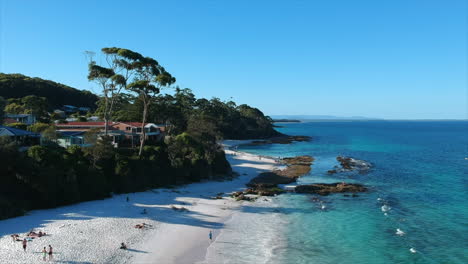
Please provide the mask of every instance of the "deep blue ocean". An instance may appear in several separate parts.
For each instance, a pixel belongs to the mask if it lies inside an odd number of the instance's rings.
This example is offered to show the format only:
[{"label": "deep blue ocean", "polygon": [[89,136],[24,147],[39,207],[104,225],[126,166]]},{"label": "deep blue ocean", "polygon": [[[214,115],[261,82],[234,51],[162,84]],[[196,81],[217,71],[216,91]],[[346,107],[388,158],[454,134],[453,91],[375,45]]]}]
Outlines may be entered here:
[{"label": "deep blue ocean", "polygon": [[[442,121],[355,121],[350,122],[315,122],[280,124],[279,131],[291,135],[307,135],[313,138],[311,142],[299,142],[288,145],[240,146],[239,150],[268,156],[279,157],[310,155],[316,159],[309,174],[299,179],[298,184],[322,182],[352,182],[366,184],[371,192],[361,194],[357,197],[346,197],[341,194],[319,197],[320,202],[314,201],[312,195],[294,194],[282,194],[274,200],[280,205],[279,209],[287,224],[279,238],[283,245],[273,249],[271,263],[351,263],[355,264],[370,263],[374,264],[385,263],[468,263],[468,158],[468,126],[468,122]],[[347,173],[328,175],[327,171],[337,165],[336,158],[339,154],[371,162],[374,166],[367,174]],[[401,236],[396,234],[397,228],[406,234]],[[416,253],[409,252],[412,247]]]}]

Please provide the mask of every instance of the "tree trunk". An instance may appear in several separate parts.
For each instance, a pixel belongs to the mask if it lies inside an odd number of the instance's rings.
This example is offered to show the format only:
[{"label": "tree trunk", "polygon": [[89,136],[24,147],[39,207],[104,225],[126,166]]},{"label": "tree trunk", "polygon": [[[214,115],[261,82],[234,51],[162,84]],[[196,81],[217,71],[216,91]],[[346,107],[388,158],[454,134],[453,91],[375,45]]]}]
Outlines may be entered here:
[{"label": "tree trunk", "polygon": [[108,133],[108,121],[107,117],[104,117],[105,127],[105,134],[107,137]]},{"label": "tree trunk", "polygon": [[109,135],[108,134],[108,118],[109,114],[108,116],[109,105],[108,100],[107,93],[105,93],[105,107],[104,112],[105,132],[105,136]]},{"label": "tree trunk", "polygon": [[144,102],[143,118],[142,125],[142,133],[140,139],[139,157],[141,157],[144,145],[146,138],[145,124],[147,116],[147,113],[149,102],[148,103],[146,99]]}]

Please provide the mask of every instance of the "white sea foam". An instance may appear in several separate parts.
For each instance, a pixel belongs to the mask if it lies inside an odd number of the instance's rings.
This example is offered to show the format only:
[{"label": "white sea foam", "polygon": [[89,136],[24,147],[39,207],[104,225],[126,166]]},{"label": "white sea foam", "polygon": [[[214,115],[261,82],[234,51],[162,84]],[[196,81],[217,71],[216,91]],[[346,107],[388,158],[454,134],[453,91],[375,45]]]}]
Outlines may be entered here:
[{"label": "white sea foam", "polygon": [[383,212],[387,212],[391,210],[391,207],[387,205],[383,205],[381,208],[382,213]]},{"label": "white sea foam", "polygon": [[249,263],[273,263],[277,258],[275,249],[283,247],[285,243],[280,234],[283,232],[282,227],[287,225],[285,218],[282,215],[278,206],[274,199],[266,200],[261,199],[253,203],[246,204],[241,211],[234,213],[231,219],[225,223],[226,225],[213,243],[208,248],[205,260],[198,263],[222,263],[226,264]]},{"label": "white sea foam", "polygon": [[403,236],[406,234],[405,232],[398,228],[396,230],[396,235]]}]

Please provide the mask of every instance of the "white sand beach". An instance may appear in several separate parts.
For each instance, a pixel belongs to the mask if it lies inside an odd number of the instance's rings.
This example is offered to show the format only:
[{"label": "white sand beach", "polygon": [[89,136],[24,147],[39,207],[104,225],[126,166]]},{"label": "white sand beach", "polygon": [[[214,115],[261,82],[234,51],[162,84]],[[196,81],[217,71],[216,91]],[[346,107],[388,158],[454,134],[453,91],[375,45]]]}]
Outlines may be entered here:
[{"label": "white sand beach", "polygon": [[[245,183],[260,172],[274,169],[277,164],[274,160],[253,155],[226,150],[227,157],[233,169],[241,175],[231,181],[215,181],[191,184],[173,189],[162,189],[130,194],[116,195],[108,199],[81,203],[53,209],[33,211],[24,216],[0,221],[0,263],[43,263],[41,251],[43,247],[50,245],[54,248],[54,263],[74,263],[78,264],[95,263],[215,263],[212,257],[208,261],[205,257],[211,242],[207,236],[212,230],[214,241],[223,229],[224,223],[232,217],[245,202],[238,202],[228,197],[231,192],[245,188]],[[21,239],[31,230],[47,232],[47,236],[36,238],[29,243],[24,253],[20,242],[14,242],[10,235],[18,233]],[[128,250],[118,249],[121,242],[127,243]],[[134,225],[145,223],[147,227],[138,230]],[[223,193],[223,199],[214,199],[219,193]],[[172,207],[188,209],[186,211],[176,210]],[[147,214],[141,213],[146,208]]]}]

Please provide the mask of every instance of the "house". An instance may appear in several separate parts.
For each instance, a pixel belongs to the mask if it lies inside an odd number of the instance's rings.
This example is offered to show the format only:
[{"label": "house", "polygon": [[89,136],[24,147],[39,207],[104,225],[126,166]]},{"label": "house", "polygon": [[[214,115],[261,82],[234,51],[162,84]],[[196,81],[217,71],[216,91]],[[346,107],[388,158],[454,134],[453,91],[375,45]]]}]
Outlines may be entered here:
[{"label": "house", "polygon": [[[142,123],[136,122],[108,122],[108,136],[112,136],[112,141],[115,147],[135,147],[139,144],[142,133]],[[84,133],[93,130],[99,131],[99,135],[103,136],[105,129],[105,122],[71,122],[67,123],[61,123],[55,124],[59,133],[68,132],[82,132]],[[146,140],[151,141],[159,141],[162,137],[162,127],[156,125],[152,123],[146,123],[144,127],[146,135]],[[64,134],[63,140],[65,140],[64,144],[68,144],[66,140],[69,140],[70,144],[72,144],[71,134]]]},{"label": "house", "polygon": [[22,123],[27,125],[31,125],[35,123],[36,123],[36,117],[32,114],[8,114],[8,112],[5,116],[7,119],[16,120],[17,123]]},{"label": "house", "polygon": [[87,107],[80,107],[78,108],[79,112],[84,112],[84,113],[92,111],[91,110],[91,108]]},{"label": "house", "polygon": [[86,113],[91,111],[91,108],[89,107],[78,107],[70,105],[64,105],[62,108],[63,111],[67,113],[74,113],[78,112],[82,113]]},{"label": "house", "polygon": [[56,116],[60,118],[66,118],[66,114],[65,111],[64,111],[57,109],[52,113],[55,113]]},{"label": "house", "polygon": [[3,124],[8,124],[6,125],[10,124],[17,123],[17,120],[9,118],[6,118],[3,120]]},{"label": "house", "polygon": [[147,123],[143,126],[143,123],[137,122],[117,122],[111,126],[119,131],[124,132],[124,137],[125,137],[121,143],[124,146],[129,146],[134,147],[139,144],[140,140],[140,136],[142,135],[142,128],[144,126],[146,140],[151,142],[151,141],[155,142],[161,140],[163,136],[161,132],[161,127],[155,124],[151,123]]},{"label": "house", "polygon": [[85,141],[84,137],[85,133],[84,131],[59,131],[59,137],[57,140],[57,144],[65,148],[70,146],[73,145],[77,145],[83,147],[91,146],[89,145],[91,144],[86,144]]},{"label": "house", "polygon": [[19,144],[21,146],[29,146],[36,145],[40,144],[40,134],[31,132],[29,131],[4,126],[0,126],[0,137],[7,137]]},{"label": "house", "polygon": [[62,108],[63,111],[67,113],[76,113],[78,111],[78,107],[77,107],[70,105],[64,105]]}]

